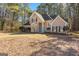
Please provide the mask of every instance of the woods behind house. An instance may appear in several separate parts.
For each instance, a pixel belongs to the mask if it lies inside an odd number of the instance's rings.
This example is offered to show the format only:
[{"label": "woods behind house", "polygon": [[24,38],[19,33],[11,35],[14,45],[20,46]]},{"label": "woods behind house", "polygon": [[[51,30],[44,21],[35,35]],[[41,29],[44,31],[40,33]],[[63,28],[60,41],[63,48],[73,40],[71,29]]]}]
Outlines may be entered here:
[{"label": "woods behind house", "polygon": [[[20,4],[16,3],[9,3],[3,4],[5,3],[0,3],[0,30],[6,32],[15,32],[19,31],[19,27],[22,26],[24,25],[22,24],[24,24],[28,21],[30,16],[31,16],[32,12],[33,12],[29,6],[29,4],[25,3],[18,3]],[[45,14],[52,15],[52,16],[59,15],[65,19],[65,21],[67,21],[69,25],[69,31],[79,31],[79,4],[77,3],[62,3],[64,4],[60,3],[41,3],[37,8],[37,10],[36,11],[41,14]]]}]

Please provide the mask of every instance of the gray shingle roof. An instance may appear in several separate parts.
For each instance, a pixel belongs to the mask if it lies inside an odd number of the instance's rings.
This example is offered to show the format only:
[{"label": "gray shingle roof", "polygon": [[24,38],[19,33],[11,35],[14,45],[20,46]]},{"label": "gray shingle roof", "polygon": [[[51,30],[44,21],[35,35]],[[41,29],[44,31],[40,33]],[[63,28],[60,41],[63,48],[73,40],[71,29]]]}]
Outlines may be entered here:
[{"label": "gray shingle roof", "polygon": [[41,15],[44,19],[45,20],[51,20],[56,18],[57,16],[58,15],[53,15],[41,14]]},{"label": "gray shingle roof", "polygon": [[41,15],[44,19],[45,20],[51,20],[52,19],[49,15],[45,14],[41,14]]}]

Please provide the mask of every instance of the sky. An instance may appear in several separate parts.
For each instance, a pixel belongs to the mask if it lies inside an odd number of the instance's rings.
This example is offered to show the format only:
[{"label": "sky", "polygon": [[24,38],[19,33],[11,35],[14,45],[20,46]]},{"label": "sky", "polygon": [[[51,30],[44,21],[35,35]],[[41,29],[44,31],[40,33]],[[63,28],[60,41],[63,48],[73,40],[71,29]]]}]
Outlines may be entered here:
[{"label": "sky", "polygon": [[30,3],[29,5],[32,11],[38,10],[37,9],[37,7],[41,4],[39,3]]}]

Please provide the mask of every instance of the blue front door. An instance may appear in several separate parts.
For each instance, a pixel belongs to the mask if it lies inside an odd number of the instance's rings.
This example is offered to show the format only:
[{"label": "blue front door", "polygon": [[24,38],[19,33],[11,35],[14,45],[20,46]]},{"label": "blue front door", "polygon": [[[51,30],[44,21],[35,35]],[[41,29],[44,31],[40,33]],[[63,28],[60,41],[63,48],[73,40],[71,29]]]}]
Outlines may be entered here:
[{"label": "blue front door", "polygon": [[42,32],[42,23],[39,23],[39,32]]}]

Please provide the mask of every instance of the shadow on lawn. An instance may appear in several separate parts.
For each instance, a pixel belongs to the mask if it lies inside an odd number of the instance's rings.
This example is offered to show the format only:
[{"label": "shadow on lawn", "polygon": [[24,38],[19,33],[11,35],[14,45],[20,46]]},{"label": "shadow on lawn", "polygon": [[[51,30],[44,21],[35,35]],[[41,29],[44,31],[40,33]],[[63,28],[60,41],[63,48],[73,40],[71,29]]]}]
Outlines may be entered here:
[{"label": "shadow on lawn", "polygon": [[0,56],[8,56],[8,54],[6,53],[0,53]]},{"label": "shadow on lawn", "polygon": [[12,33],[9,35],[16,35],[19,34],[17,35],[26,34],[46,34],[44,33],[40,33],[28,32],[15,32],[17,33]]},{"label": "shadow on lawn", "polygon": [[[44,34],[47,35],[49,37],[55,37],[59,39],[57,40],[61,40],[69,42],[74,41],[79,41],[79,37],[76,37],[72,35],[63,33],[52,33],[50,34],[49,32],[48,34]],[[76,39],[73,39],[74,38]]]},{"label": "shadow on lawn", "polygon": [[[65,51],[59,50],[62,48],[54,47],[55,48],[50,50],[50,49],[43,48],[39,51],[33,53],[31,56],[46,56],[44,55],[49,56],[79,56],[79,53],[77,52],[78,51],[72,48],[70,48]],[[46,52],[46,50],[47,50],[47,51]]]},{"label": "shadow on lawn", "polygon": [[[33,41],[33,46],[31,47],[38,45],[36,46],[40,46],[42,48],[40,50],[31,54],[31,56],[45,56],[43,55],[52,56],[78,56],[79,55],[79,51],[74,48],[72,48],[72,47],[74,44],[74,42],[77,46],[78,44],[77,48],[79,45],[79,38],[77,38],[67,34],[64,34],[60,33],[62,34],[58,33],[25,33],[21,32],[23,33],[19,32],[21,33],[14,33],[10,35],[23,34],[45,34],[47,36],[53,38],[51,40],[44,42],[39,42],[36,44],[35,45]],[[53,39],[54,36],[56,39]],[[69,46],[70,47],[65,47],[65,46]],[[60,48],[59,46],[60,44]],[[61,47],[62,46],[64,47]],[[71,45],[72,45],[72,46],[71,46]]]},{"label": "shadow on lawn", "polygon": [[[32,56],[45,56],[43,55],[52,56],[78,56],[79,55],[79,51],[74,48],[72,48],[70,44],[73,44],[74,46],[74,43],[79,45],[79,40],[75,40],[78,39],[79,39],[79,38],[73,39],[74,37],[69,36],[71,35],[67,35],[53,34],[46,34],[47,36],[52,37],[52,39],[49,41],[45,42],[41,42],[40,44],[41,46],[41,50],[33,53]],[[53,36],[54,37],[58,38],[57,39],[53,39]],[[69,46],[70,47],[65,47],[65,46]],[[60,44],[60,48],[59,46]],[[47,45],[46,46],[46,44],[47,44]],[[62,46],[64,47],[61,47]],[[78,47],[78,46],[77,45],[77,47]],[[65,49],[64,50],[64,48],[65,48]],[[63,49],[63,50],[62,51],[62,49]]]}]

